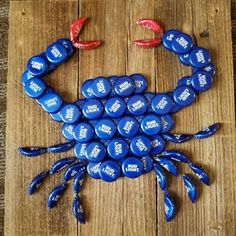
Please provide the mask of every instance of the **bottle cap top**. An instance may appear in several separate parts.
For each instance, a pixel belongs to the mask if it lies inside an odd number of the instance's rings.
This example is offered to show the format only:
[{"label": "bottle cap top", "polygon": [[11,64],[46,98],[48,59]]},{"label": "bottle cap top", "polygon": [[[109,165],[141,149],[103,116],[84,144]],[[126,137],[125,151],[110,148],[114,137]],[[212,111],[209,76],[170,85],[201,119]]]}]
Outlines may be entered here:
[{"label": "bottle cap top", "polygon": [[124,160],[122,163],[122,171],[125,176],[129,178],[136,178],[140,176],[143,172],[144,166],[143,167],[143,162],[139,159],[135,157],[129,157],[125,159]]},{"label": "bottle cap top", "polygon": [[126,104],[122,98],[116,97],[112,97],[114,98],[109,98],[105,104],[105,110],[108,116],[113,117],[111,118],[116,118],[120,117],[125,113],[126,109]]},{"label": "bottle cap top", "polygon": [[107,151],[110,157],[117,160],[121,160],[126,157],[127,154],[129,150],[129,147],[127,143],[124,139],[120,138],[114,138],[108,143],[107,147]]},{"label": "bottle cap top", "polygon": [[107,182],[112,182],[119,178],[121,173],[120,166],[114,161],[107,160],[109,161],[103,161],[99,168],[99,172],[100,178]]},{"label": "bottle cap top", "polygon": [[103,106],[101,102],[95,99],[91,99],[87,101],[83,104],[82,108],[82,112],[84,116],[88,119],[97,119],[101,117],[103,113]]},{"label": "bottle cap top", "polygon": [[87,142],[88,142],[93,139],[94,134],[94,130],[92,126],[88,123],[84,122],[80,123],[79,123],[74,127],[73,132],[74,137],[77,141],[82,143]]},{"label": "bottle cap top", "polygon": [[119,134],[124,137],[132,137],[136,135],[139,130],[139,124],[137,120],[133,117],[129,116],[126,116],[122,118],[118,121],[117,127]]}]

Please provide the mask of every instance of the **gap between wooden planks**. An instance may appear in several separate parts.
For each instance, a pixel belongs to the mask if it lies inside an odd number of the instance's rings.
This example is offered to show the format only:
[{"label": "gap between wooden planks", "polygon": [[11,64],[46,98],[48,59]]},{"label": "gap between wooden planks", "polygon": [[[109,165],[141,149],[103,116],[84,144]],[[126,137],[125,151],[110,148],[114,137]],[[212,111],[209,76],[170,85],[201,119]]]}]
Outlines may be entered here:
[{"label": "gap between wooden planks", "polygon": [[[105,1],[11,1],[10,8],[9,53],[7,123],[6,196],[5,235],[191,235],[234,235],[236,231],[235,220],[236,209],[235,200],[235,129],[231,34],[230,1],[156,1],[152,0],[144,1]],[[77,225],[71,213],[72,192],[70,188],[59,202],[57,207],[49,212],[46,208],[46,197],[51,188],[59,182],[60,176],[51,177],[33,197],[27,196],[26,191],[30,179],[43,169],[47,168],[56,160],[66,155],[46,155],[39,158],[26,160],[16,153],[16,147],[30,145],[47,145],[63,141],[59,131],[60,125],[54,122],[31,100],[24,95],[20,82],[20,77],[30,56],[40,53],[52,42],[61,37],[69,36],[68,29],[70,23],[79,16],[92,17],[81,34],[81,39],[101,39],[106,42],[102,47],[90,52],[80,51],[67,63],[59,68],[47,78],[48,84],[60,92],[66,101],[73,101],[79,96],[81,83],[86,79],[101,75],[108,76],[114,74],[120,75],[140,72],[147,76],[149,83],[149,90],[158,92],[172,90],[180,77],[190,73],[189,69],[181,66],[175,57],[161,48],[146,50],[133,47],[131,42],[135,39],[153,37],[153,34],[135,25],[137,19],[148,17],[159,21],[166,29],[177,28],[193,35],[199,45],[210,49],[212,60],[218,69],[212,90],[200,95],[195,104],[175,115],[176,125],[175,132],[194,132],[214,122],[223,122],[222,129],[212,138],[202,141],[190,142],[180,146],[168,145],[167,149],[178,148],[190,155],[192,160],[202,164],[210,174],[213,183],[210,188],[199,186],[200,194],[198,202],[192,206],[188,200],[180,178],[170,178],[170,191],[175,193],[179,208],[176,218],[170,223],[165,223],[164,217],[163,196],[157,185],[153,173],[134,180],[121,179],[111,184],[88,179],[81,194],[88,221],[84,226]],[[209,37],[199,37],[203,31],[209,32]],[[182,167],[183,172],[188,170]]]}]

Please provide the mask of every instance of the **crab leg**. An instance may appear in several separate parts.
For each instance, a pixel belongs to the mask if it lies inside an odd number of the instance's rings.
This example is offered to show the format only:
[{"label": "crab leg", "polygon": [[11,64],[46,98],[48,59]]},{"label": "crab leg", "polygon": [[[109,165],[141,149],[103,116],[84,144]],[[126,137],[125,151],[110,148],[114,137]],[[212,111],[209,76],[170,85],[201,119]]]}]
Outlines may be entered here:
[{"label": "crab leg", "polygon": [[52,175],[60,171],[65,168],[76,160],[76,158],[74,157],[70,157],[68,158],[64,158],[59,160],[55,162],[49,170],[43,171],[41,172],[33,178],[28,187],[28,194],[31,195],[36,192],[39,187],[47,176]]},{"label": "crab leg", "polygon": [[83,178],[85,174],[85,170],[84,167],[86,166],[86,162],[76,162],[76,163],[67,168],[67,169],[64,173],[63,178],[63,182],[55,187],[49,194],[48,198],[47,203],[49,209],[53,208],[56,204],[57,202],[64,192],[67,186],[67,182],[71,180],[73,178],[75,178],[73,186],[75,191],[79,192],[83,182]]},{"label": "crab leg", "polygon": [[85,222],[85,217],[83,209],[81,202],[81,201],[78,195],[75,195],[72,205],[72,212],[75,217],[80,224],[84,224]]},{"label": "crab leg", "polygon": [[201,168],[197,165],[192,163],[189,163],[189,166],[191,169],[195,174],[204,184],[209,186],[210,185],[210,181],[208,176],[206,172]]},{"label": "crab leg", "polygon": [[36,192],[39,187],[42,183],[46,177],[50,175],[49,171],[43,171],[41,172],[36,176],[33,178],[28,187],[28,194],[31,195]]},{"label": "crab leg", "polygon": [[166,191],[167,187],[167,178],[165,173],[163,169],[159,164],[155,163],[154,162],[153,168],[154,166],[154,170],[158,183],[159,181],[159,185],[162,191]]},{"label": "crab leg", "polygon": [[63,183],[58,185],[54,188],[53,189],[49,194],[47,201],[47,205],[49,209],[53,208],[56,204],[57,202],[64,192],[67,186],[67,184],[68,183],[64,182]]},{"label": "crab leg", "polygon": [[34,157],[39,156],[45,153],[58,153],[65,152],[73,148],[76,143],[75,141],[71,141],[69,142],[64,143],[53,145],[54,146],[44,147],[21,147],[17,149],[20,154],[27,157]]},{"label": "crab leg", "polygon": [[167,150],[165,151],[164,151],[156,156],[154,156],[154,159],[159,158],[163,158],[161,157],[172,160],[179,162],[185,163],[189,163],[190,162],[188,157],[184,154],[175,150]]},{"label": "crab leg", "polygon": [[74,177],[73,186],[73,190],[75,194],[78,194],[80,191],[83,184],[86,173],[85,171],[83,172],[78,172]]},{"label": "crab leg", "polygon": [[155,161],[157,161],[159,165],[163,167],[165,169],[171,174],[175,176],[179,175],[178,174],[178,171],[176,166],[175,165],[171,160],[164,158],[160,157],[162,158],[156,158]]},{"label": "crab leg", "polygon": [[219,123],[215,123],[204,129],[194,134],[170,134],[172,133],[163,134],[162,137],[168,141],[175,143],[182,143],[188,141],[192,139],[204,139],[210,137],[220,128],[220,124]]},{"label": "crab leg", "polygon": [[196,187],[191,177],[189,176],[191,175],[185,174],[183,175],[182,176],[182,180],[183,178],[184,185],[188,193],[189,198],[193,204],[194,203],[195,203],[197,199],[197,192]]},{"label": "crab leg", "polygon": [[172,197],[169,192],[166,191],[164,194],[164,198],[165,214],[166,220],[167,222],[171,221],[174,217],[176,213],[176,209],[174,201]]}]

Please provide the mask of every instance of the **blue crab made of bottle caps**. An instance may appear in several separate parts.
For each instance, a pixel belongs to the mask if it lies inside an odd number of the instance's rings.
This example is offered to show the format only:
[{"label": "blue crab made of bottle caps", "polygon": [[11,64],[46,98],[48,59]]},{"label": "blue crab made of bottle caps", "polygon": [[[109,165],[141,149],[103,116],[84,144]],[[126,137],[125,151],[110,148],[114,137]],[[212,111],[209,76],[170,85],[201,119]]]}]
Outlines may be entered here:
[{"label": "blue crab made of bottle caps", "polygon": [[[46,147],[22,147],[18,148],[19,153],[27,157],[34,157],[49,153],[62,153],[74,148],[75,156],[61,159],[57,161],[47,170],[43,171],[33,178],[28,187],[28,195],[34,194],[46,178],[59,172],[64,171],[61,182],[48,194],[47,205],[49,209],[54,207],[65,190],[69,181],[73,181],[74,199],[72,205],[72,213],[80,223],[85,223],[85,216],[79,196],[85,176],[89,176],[96,179],[102,179],[110,183],[121,177],[136,178],[153,170],[160,188],[164,195],[165,216],[167,221],[172,220],[176,213],[176,209],[174,199],[168,191],[167,175],[179,176],[179,172],[176,165],[177,161],[187,165],[203,184],[210,185],[209,177],[203,169],[195,164],[183,153],[176,150],[165,150],[166,142],[182,143],[195,139],[202,139],[212,136],[219,128],[218,122],[194,134],[175,134],[170,132],[174,126],[173,114],[193,103],[197,94],[208,90],[211,86],[215,72],[214,66],[210,62],[210,55],[206,49],[194,46],[190,36],[177,30],[169,30],[164,33],[156,22],[147,18],[136,23],[162,36],[163,47],[177,55],[181,63],[192,67],[192,75],[181,78],[172,92],[155,94],[146,91],[148,82],[145,77],[140,74],[133,74],[129,76],[122,76],[98,77],[85,81],[82,86],[82,93],[84,98],[68,104],[64,102],[59,94],[46,85],[46,81],[42,79],[47,73],[51,73],[63,62],[67,60],[73,55],[74,48],[80,44],[80,48],[86,49],[82,42],[65,39],[59,39],[48,47],[44,53],[30,58],[27,64],[27,69],[22,76],[22,84],[27,95],[33,99],[57,122],[62,122],[62,133],[67,142]],[[190,200],[194,203],[197,199],[197,189],[192,177],[188,174],[183,174],[182,179]],[[145,47],[156,46],[161,42],[160,38],[151,40],[136,40],[135,45]],[[81,19],[71,25],[78,34],[85,20]],[[91,42],[94,47],[100,44]]]}]

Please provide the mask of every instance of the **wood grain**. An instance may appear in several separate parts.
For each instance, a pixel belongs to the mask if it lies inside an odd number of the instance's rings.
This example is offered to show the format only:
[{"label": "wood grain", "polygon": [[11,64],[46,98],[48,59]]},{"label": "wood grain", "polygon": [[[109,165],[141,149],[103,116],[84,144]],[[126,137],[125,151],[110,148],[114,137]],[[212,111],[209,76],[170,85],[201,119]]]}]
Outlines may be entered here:
[{"label": "wood grain", "polygon": [[[236,198],[234,181],[236,177],[235,148],[235,130],[234,99],[230,7],[230,1],[210,0],[167,1],[159,0],[134,1],[128,0],[99,1],[91,0],[74,1],[12,1],[10,5],[9,56],[7,119],[6,162],[6,200],[5,235],[139,235],[236,235]],[[46,197],[51,188],[59,182],[60,176],[51,177],[33,197],[27,196],[26,191],[29,180],[42,170],[47,168],[56,160],[66,155],[49,155],[27,160],[16,153],[16,147],[30,145],[46,145],[63,141],[59,131],[60,125],[54,122],[31,100],[24,95],[20,82],[20,77],[30,56],[40,53],[52,42],[58,38],[68,36],[68,28],[72,20],[80,16],[91,16],[91,20],[86,25],[80,36],[81,39],[101,39],[106,43],[94,51],[80,51],[69,61],[63,65],[47,78],[48,84],[60,92],[66,101],[73,101],[80,96],[80,86],[84,80],[98,76],[120,75],[140,72],[147,76],[149,83],[149,90],[159,92],[172,90],[180,77],[190,73],[189,69],[180,65],[175,57],[160,47],[153,49],[139,49],[132,46],[133,39],[154,37],[152,33],[135,25],[136,20],[142,18],[153,18],[162,24],[166,29],[178,28],[192,35],[198,45],[209,49],[217,71],[212,89],[200,95],[194,105],[181,111],[174,116],[176,123],[175,132],[194,132],[214,122],[222,122],[222,128],[215,136],[206,140],[193,141],[180,145],[167,145],[168,149],[176,148],[185,151],[196,163],[201,163],[209,173],[213,183],[210,188],[199,184],[199,200],[193,206],[189,201],[180,178],[169,178],[170,188],[178,203],[178,214],[172,222],[166,223],[164,218],[163,195],[151,173],[134,180],[123,179],[110,183],[88,179],[82,192],[82,199],[88,221],[85,225],[78,226],[71,213],[72,192],[70,188],[59,202],[58,207],[49,212],[46,208]],[[209,37],[201,37],[200,33],[208,31]],[[180,167],[181,172],[190,172],[186,167]]]}]

